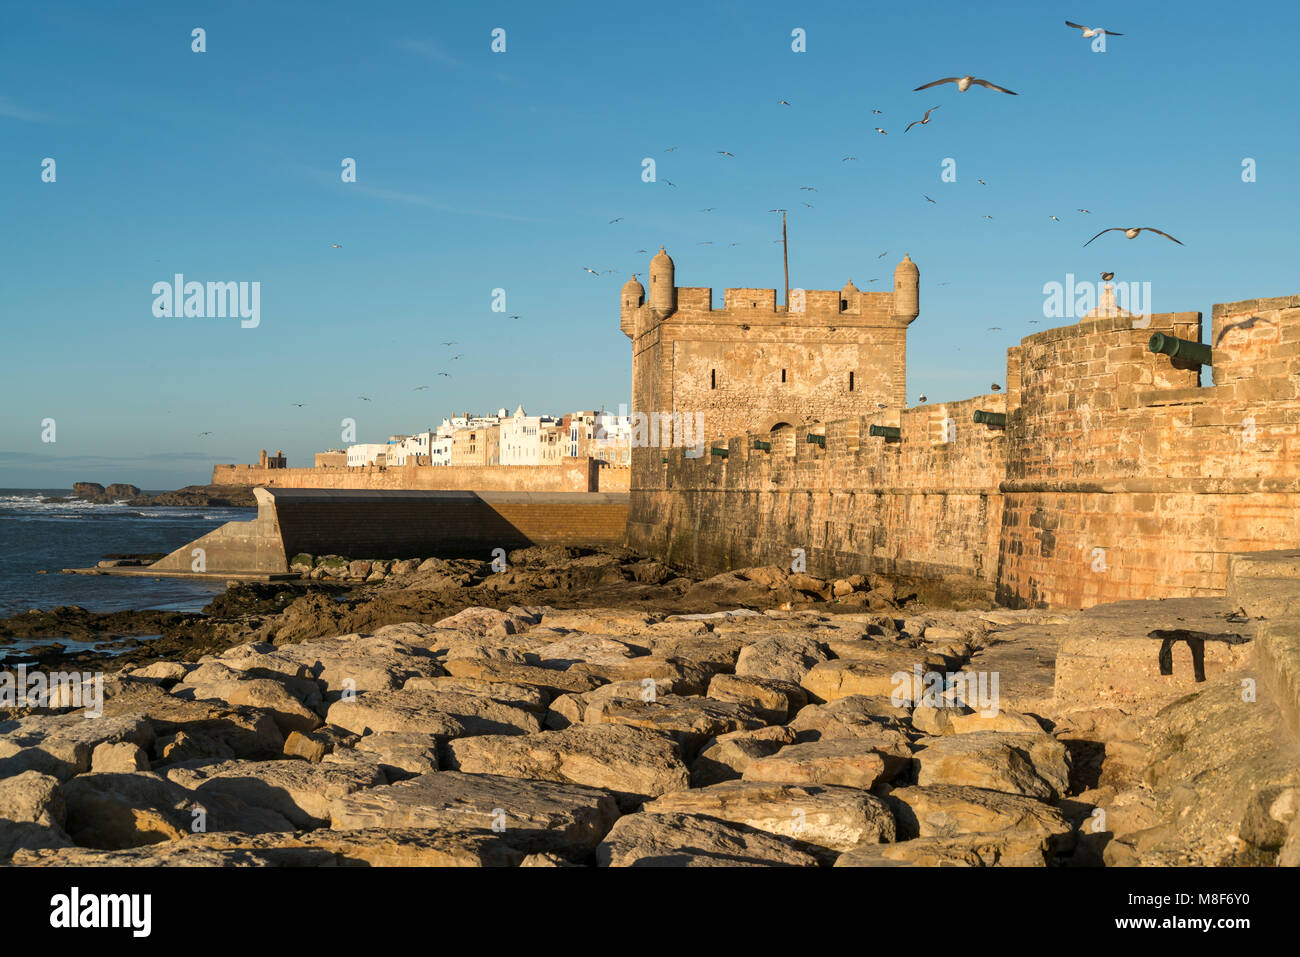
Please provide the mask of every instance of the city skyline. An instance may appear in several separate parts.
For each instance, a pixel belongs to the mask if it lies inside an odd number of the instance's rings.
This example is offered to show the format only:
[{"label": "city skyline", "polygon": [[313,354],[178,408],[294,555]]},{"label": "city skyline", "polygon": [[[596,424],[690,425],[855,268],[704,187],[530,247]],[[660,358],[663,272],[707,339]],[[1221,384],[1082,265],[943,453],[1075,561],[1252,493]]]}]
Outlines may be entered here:
[{"label": "city skyline", "polygon": [[[666,5],[657,19],[580,3],[563,17],[540,10],[434,12],[403,3],[379,13],[331,3],[271,10],[171,11],[142,22],[88,5],[5,12],[0,73],[0,198],[7,224],[0,250],[0,306],[8,345],[0,444],[0,487],[67,487],[76,479],[160,488],[205,481],[213,463],[246,460],[264,445],[299,461],[340,443],[340,421],[355,418],[359,434],[385,436],[451,408],[497,408],[505,391],[529,408],[615,408],[629,400],[630,353],[617,324],[619,287],[663,244],[675,258],[679,286],[782,288],[780,218],[769,210],[788,208],[793,287],[883,289],[904,252],[921,268],[920,315],[909,336],[907,400],[949,401],[982,392],[1005,376],[1005,350],[1026,335],[1072,320],[1044,318],[1044,286],[1116,272],[1118,281],[1149,283],[1154,311],[1203,311],[1216,302],[1295,291],[1288,241],[1300,190],[1284,169],[1299,133],[1271,119],[1286,112],[1288,42],[1300,12],[1275,4],[1260,18],[1217,18],[1207,3],[1161,12],[1097,3],[1084,13],[1011,3],[995,11],[944,6],[942,22],[917,9],[794,11],[776,3],[707,9]],[[179,273],[201,282],[260,282],[260,321],[156,317],[154,287]],[[1228,49],[1251,49],[1252,57],[1187,97],[1182,74]],[[1014,98],[989,89],[913,88],[967,69],[1017,92]],[[1102,54],[1062,22],[1066,16],[1120,29]],[[1082,248],[1099,229],[1152,225],[1176,237],[1106,235]],[[806,53],[792,51],[792,30],[806,31]],[[206,52],[193,52],[192,29],[205,29]],[[491,52],[495,28],[505,29],[505,52]],[[340,168],[355,158],[356,182],[342,182]],[[643,182],[644,159],[655,160],[656,181]],[[56,180],[42,182],[46,158],[56,161]],[[41,442],[46,419],[53,419],[57,441]]]}]

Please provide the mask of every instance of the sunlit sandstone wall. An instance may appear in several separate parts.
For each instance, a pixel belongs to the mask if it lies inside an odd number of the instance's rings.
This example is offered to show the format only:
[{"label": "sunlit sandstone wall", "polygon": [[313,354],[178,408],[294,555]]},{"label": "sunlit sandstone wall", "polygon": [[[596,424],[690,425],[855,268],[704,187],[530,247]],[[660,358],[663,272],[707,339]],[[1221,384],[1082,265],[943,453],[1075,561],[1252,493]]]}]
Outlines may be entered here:
[{"label": "sunlit sandstone wall", "polygon": [[265,469],[244,465],[218,465],[213,468],[212,485],[235,485],[298,489],[420,490],[476,490],[535,492],[589,492],[598,490],[595,462],[588,458],[571,458],[558,465],[500,466],[408,466],[353,468],[303,468]]},{"label": "sunlit sandstone wall", "polygon": [[[809,574],[827,575],[878,570],[930,577],[958,573],[994,582],[1002,500],[997,487],[1005,471],[1002,430],[971,422],[974,410],[1003,411],[1006,398],[992,394],[960,402],[909,409],[901,413],[902,441],[869,436],[870,424],[901,425],[898,411],[711,443],[712,448],[727,448],[727,458],[709,453],[692,460],[682,450],[635,449],[632,503],[629,521],[629,544],[700,574],[767,563],[790,567],[793,548],[805,549]],[[752,449],[753,438],[772,441],[771,452]],[[806,440],[809,432],[825,436],[825,449]],[[951,418],[951,441],[944,442],[944,420]]]},{"label": "sunlit sandstone wall", "polygon": [[[700,574],[772,562],[788,567],[792,548],[806,548],[809,573],[826,576],[871,569],[929,576],[960,572],[991,582],[1006,604],[1081,607],[1116,599],[1224,594],[1229,553],[1295,547],[1300,537],[1300,296],[1215,305],[1208,342],[1214,349],[1213,368],[1202,371],[1147,349],[1153,331],[1199,341],[1201,313],[1158,314],[1137,326],[1131,317],[1092,320],[1035,334],[1008,351],[1006,394],[948,404],[851,419],[811,428],[827,435],[825,451],[804,441],[809,428],[711,443],[728,449],[728,458],[685,459],[681,450],[634,449],[628,543]],[[973,409],[1008,410],[1007,429],[972,425]],[[902,441],[895,443],[866,435],[871,422],[901,425]],[[959,429],[952,444],[934,441],[944,417],[950,415]],[[771,453],[752,450],[753,438],[773,441]]]},{"label": "sunlit sandstone wall", "polygon": [[1020,390],[1008,423],[1008,466],[1000,550],[999,597],[1006,602],[1078,607],[1116,599],[1224,594],[1229,553],[1279,548],[1297,543],[1300,463],[1296,431],[1300,416],[1296,387],[1300,364],[1300,296],[1214,306],[1210,345],[1214,347],[1212,385],[1197,387],[1198,373],[1146,348],[1153,330],[1199,341],[1200,313],[1155,315],[1149,328],[1135,328],[1132,318],[1106,319],[1048,331],[1024,339],[1012,361],[1020,367]]}]

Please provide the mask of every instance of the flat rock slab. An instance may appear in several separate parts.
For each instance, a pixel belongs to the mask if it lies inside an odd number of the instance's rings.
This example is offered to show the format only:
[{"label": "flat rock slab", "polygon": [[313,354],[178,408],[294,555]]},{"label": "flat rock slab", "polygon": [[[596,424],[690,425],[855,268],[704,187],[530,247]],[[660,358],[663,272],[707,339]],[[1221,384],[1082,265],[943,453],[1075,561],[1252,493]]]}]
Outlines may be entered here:
[{"label": "flat rock slab", "polygon": [[234,761],[198,766],[175,766],[166,770],[168,780],[196,793],[201,800],[209,794],[225,794],[249,806],[268,809],[286,818],[297,828],[312,828],[330,824],[331,805],[337,799],[358,791],[388,783],[376,765],[368,768],[356,764],[324,763],[313,764],[303,761],[284,760],[258,762]]},{"label": "flat rock slab", "polygon": [[496,774],[546,781],[565,782],[614,792],[623,807],[634,806],[643,799],[689,787],[689,775],[678,744],[664,734],[624,725],[585,725],[521,736],[484,736],[456,739],[447,745],[449,765],[467,773]]},{"label": "flat rock slab", "polygon": [[825,740],[840,738],[867,737],[879,740],[882,735],[902,739],[900,722],[909,719],[909,709],[893,704],[887,696],[850,695],[825,704],[811,704],[800,710],[789,725],[798,735],[800,741]]},{"label": "flat rock slab", "polygon": [[[703,694],[713,672],[707,667],[682,659],[668,659],[651,656],[643,656],[615,662],[598,663],[586,662],[573,665],[568,672],[574,675],[588,675],[604,682],[653,681],[659,686],[670,684],[679,693],[693,695]],[[660,686],[659,693],[666,693],[666,689]]]},{"label": "flat rock slab", "polygon": [[893,840],[896,832],[894,816],[881,800],[862,790],[833,786],[776,784],[746,781],[729,781],[707,787],[667,794],[645,805],[643,811],[650,813],[676,813],[707,816],[741,824],[828,850],[843,851],[861,844]]},{"label": "flat rock slab", "polygon": [[930,654],[910,649],[901,649],[891,657],[855,659],[836,659],[816,665],[800,681],[812,700],[826,702],[853,695],[880,697],[896,700],[901,704],[909,702],[913,696],[915,681],[914,676],[918,667],[923,675],[932,672],[945,674],[943,661]]},{"label": "flat rock slab", "polygon": [[353,699],[342,699],[332,704],[326,714],[329,724],[360,734],[384,732],[417,732],[449,737],[478,734],[524,734],[541,730],[541,722],[535,711],[525,710],[483,695],[446,691],[404,690],[398,691],[379,691],[358,695]]},{"label": "flat rock slab", "polygon": [[1060,811],[1033,798],[973,787],[950,785],[931,785],[896,788],[890,792],[888,800],[894,810],[900,834],[907,837],[954,837],[966,834],[979,834],[1009,831],[1051,835],[1063,840],[1071,831],[1071,824]]},{"label": "flat rock slab", "polygon": [[729,674],[717,674],[710,680],[707,697],[717,700],[730,701],[745,704],[753,708],[769,723],[785,723],[807,704],[807,694],[798,684],[777,679],[754,676],[740,676]]},{"label": "flat rock slab", "polygon": [[868,740],[857,737],[789,745],[772,755],[754,759],[742,774],[743,780],[795,784],[838,785],[869,790],[878,785],[892,781],[911,767],[911,759],[896,752],[878,750]]},{"label": "flat rock slab", "polygon": [[1044,715],[1055,712],[1054,698],[1055,676],[1059,650],[1066,631],[1065,627],[1037,624],[1009,627],[990,636],[983,647],[973,654],[963,671],[998,675],[998,698],[1000,707],[1027,713]]},{"label": "flat rock slab", "polygon": [[714,635],[706,633],[685,635],[664,635],[653,637],[651,651],[654,656],[662,658],[682,658],[705,667],[711,671],[722,672],[734,670],[740,652],[746,643],[741,637],[734,635]]},{"label": "flat rock slab", "polygon": [[798,684],[811,668],[831,658],[819,641],[812,637],[805,626],[794,626],[799,631],[755,636],[739,653],[735,667],[736,675],[772,678]]},{"label": "flat rock slab", "polygon": [[[1094,606],[1082,612],[1069,625],[1055,661],[1055,701],[1057,708],[1109,706],[1150,712],[1173,699],[1204,687],[1195,680],[1191,648],[1181,640],[1172,644],[1172,675],[1160,675],[1158,659],[1162,641],[1147,636],[1152,630],[1184,630],[1254,639],[1257,626],[1253,621],[1229,622],[1234,606],[1224,598],[1187,598],[1158,601],[1123,601]],[[1232,645],[1224,641],[1204,641],[1204,672],[1208,680],[1253,663],[1253,642]]]},{"label": "flat rock slab", "polygon": [[628,867],[780,866],[810,867],[819,866],[818,858],[799,847],[795,841],[780,838],[758,829],[713,818],[673,813],[637,813],[621,817],[595,851],[599,866]]},{"label": "flat rock slab", "polygon": [[941,784],[968,786],[1050,800],[1065,795],[1068,785],[1069,763],[1064,745],[1048,734],[977,732],[921,739],[915,758],[919,765],[917,783],[923,786]]},{"label": "flat rock slab", "polygon": [[956,837],[927,837],[890,844],[866,845],[850,850],[835,861],[834,867],[966,866],[975,867],[998,866],[1029,867],[1045,867],[1051,852],[1049,838],[1012,831],[989,834],[975,834]]},{"label": "flat rock slab", "polygon": [[[31,770],[52,775],[62,780],[90,770],[94,750],[99,744],[129,742],[144,748],[150,747],[154,738],[154,730],[141,713],[89,718],[80,710],[69,714],[28,716],[14,720],[0,720],[0,775],[7,776]],[[143,685],[160,694],[152,685]]]},{"label": "flat rock slab", "polygon": [[605,683],[606,679],[589,674],[574,673],[572,669],[562,671],[495,659],[472,658],[454,659],[449,658],[443,664],[447,673],[455,677],[524,685],[543,689],[553,697],[568,693],[586,693]]},{"label": "flat rock slab", "polygon": [[651,701],[615,699],[588,706],[584,718],[584,723],[626,725],[660,732],[670,736],[680,744],[685,755],[692,758],[707,739],[731,732],[762,728],[768,721],[751,706],[730,701],[719,701],[704,697],[666,695]]},{"label": "flat rock slab", "polygon": [[522,709],[544,715],[551,697],[549,693],[535,686],[452,676],[430,677],[421,676],[410,679],[404,684],[402,690],[444,692],[480,695]]},{"label": "flat rock slab", "polygon": [[418,676],[433,676],[445,673],[428,650],[417,645],[378,635],[351,634],[279,646],[275,654],[291,663],[305,666],[308,672],[320,685],[327,700],[334,700],[344,693],[399,689],[410,678]]},{"label": "flat rock slab", "polygon": [[444,771],[424,775],[391,785],[360,792],[335,800],[332,814],[333,830],[376,828],[492,829],[512,835],[512,842],[531,851],[592,851],[613,825],[619,813],[613,798],[605,791],[571,784],[498,775]]}]

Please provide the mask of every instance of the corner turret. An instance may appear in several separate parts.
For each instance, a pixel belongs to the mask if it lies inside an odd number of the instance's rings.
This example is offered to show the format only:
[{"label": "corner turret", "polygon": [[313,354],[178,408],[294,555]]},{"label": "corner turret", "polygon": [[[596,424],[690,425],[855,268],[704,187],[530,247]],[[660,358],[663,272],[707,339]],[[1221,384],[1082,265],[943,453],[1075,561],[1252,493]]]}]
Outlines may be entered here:
[{"label": "corner turret", "polygon": [[895,269],[894,284],[891,318],[909,324],[919,316],[919,269],[906,253],[904,258]]}]

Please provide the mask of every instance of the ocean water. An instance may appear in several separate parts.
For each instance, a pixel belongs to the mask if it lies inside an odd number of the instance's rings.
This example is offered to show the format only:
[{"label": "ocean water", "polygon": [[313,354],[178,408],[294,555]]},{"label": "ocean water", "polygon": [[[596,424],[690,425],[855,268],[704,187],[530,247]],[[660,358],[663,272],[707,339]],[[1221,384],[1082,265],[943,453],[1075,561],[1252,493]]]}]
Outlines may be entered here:
[{"label": "ocean water", "polygon": [[50,609],[64,605],[78,605],[94,613],[146,608],[195,612],[225,589],[225,581],[201,582],[183,579],[160,579],[60,574],[62,568],[91,567],[108,553],[168,553],[227,521],[252,519],[256,509],[236,508],[133,507],[122,504],[101,505],[82,502],[43,503],[42,498],[71,495],[69,490],[34,490],[0,489],[0,617],[9,617],[32,608]]}]

